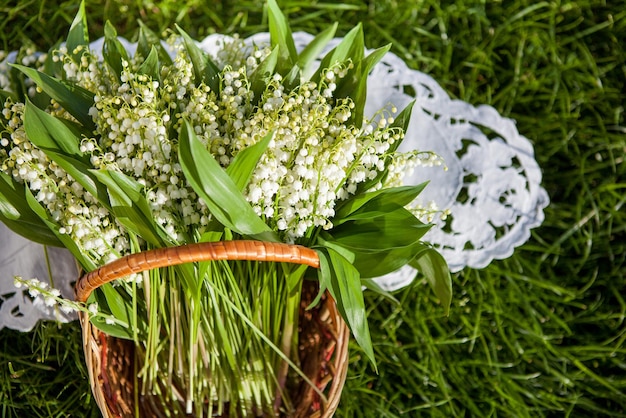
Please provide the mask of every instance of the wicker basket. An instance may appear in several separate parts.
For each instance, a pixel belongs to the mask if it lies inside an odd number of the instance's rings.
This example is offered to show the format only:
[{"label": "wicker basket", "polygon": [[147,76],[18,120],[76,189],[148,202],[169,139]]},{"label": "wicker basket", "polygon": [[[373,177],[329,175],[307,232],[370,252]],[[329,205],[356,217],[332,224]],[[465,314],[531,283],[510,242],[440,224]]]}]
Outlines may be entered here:
[{"label": "wicker basket", "polygon": [[[314,310],[303,310],[317,294],[317,283],[304,281],[299,327],[300,341],[299,355],[302,371],[326,394],[324,399],[305,382],[290,392],[295,409],[289,416],[298,418],[311,417],[331,418],[338,405],[347,370],[349,329],[339,314],[331,297],[327,294]],[[146,270],[192,262],[218,260],[241,260],[287,262],[319,268],[319,260],[315,251],[302,246],[254,241],[241,240],[194,244],[178,247],[158,249],[130,255],[115,261],[81,277],[76,286],[76,299],[84,303],[94,289],[113,280]],[[124,417],[128,416],[157,417],[165,415],[150,397],[137,397],[133,384],[139,368],[134,362],[134,342],[109,336],[101,332],[93,326],[85,315],[81,315],[80,320],[83,333],[83,342],[90,383],[96,401],[104,417]],[[135,404],[134,399],[139,399],[139,405]]]}]

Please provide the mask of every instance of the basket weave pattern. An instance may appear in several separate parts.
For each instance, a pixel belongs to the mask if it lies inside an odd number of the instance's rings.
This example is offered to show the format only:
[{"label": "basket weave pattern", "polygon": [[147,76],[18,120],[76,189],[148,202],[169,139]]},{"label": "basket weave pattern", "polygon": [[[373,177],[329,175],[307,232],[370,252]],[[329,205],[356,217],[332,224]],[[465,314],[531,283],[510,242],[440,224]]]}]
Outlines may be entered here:
[{"label": "basket weave pattern", "polygon": [[[305,281],[303,286],[299,325],[299,357],[302,370],[326,396],[322,398],[305,382],[290,390],[295,410],[286,416],[297,418],[311,417],[328,418],[332,417],[338,405],[347,370],[349,329],[339,314],[332,298],[326,294],[316,308],[308,311],[304,309],[314,298],[317,292],[317,283]],[[85,302],[93,290],[106,283],[139,272],[178,264],[217,260],[241,260],[283,262],[308,265],[315,268],[319,268],[319,260],[316,252],[303,246],[257,241],[238,240],[196,244],[153,250],[134,254],[118,259],[81,277],[76,286],[76,297],[78,301]],[[83,314],[80,318],[83,334],[83,342],[90,383],[96,401],[104,417],[118,417],[135,416],[137,411],[141,417],[166,416],[150,396],[139,397],[139,405],[134,404],[135,395],[133,384],[138,368],[135,362],[134,342],[114,338],[101,332],[89,322],[87,316]]]}]

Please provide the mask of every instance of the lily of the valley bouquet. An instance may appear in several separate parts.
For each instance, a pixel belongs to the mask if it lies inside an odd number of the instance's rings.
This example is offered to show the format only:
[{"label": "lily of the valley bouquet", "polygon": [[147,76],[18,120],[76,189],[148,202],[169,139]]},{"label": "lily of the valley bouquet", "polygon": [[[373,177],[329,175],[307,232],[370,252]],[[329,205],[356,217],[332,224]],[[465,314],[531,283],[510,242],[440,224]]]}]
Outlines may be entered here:
[{"label": "lily of the valley bouquet", "polygon": [[[362,29],[359,25],[317,63],[317,58],[334,35],[336,25],[321,33],[298,53],[287,21],[273,0],[268,0],[270,45],[248,45],[236,38],[224,43],[220,54],[209,56],[182,30],[165,42],[143,26],[139,32],[136,52],[131,56],[107,24],[102,51],[90,51],[83,5],[64,44],[41,56],[20,55],[2,81],[0,128],[0,221],[30,240],[69,249],[84,272],[98,277],[105,265],[133,254],[172,248],[176,254],[192,251],[185,245],[251,245],[262,241],[271,247],[292,244],[307,248],[318,268],[293,263],[220,259],[117,272],[130,275],[87,292],[79,285],[76,302],[63,303],[79,310],[104,334],[133,342],[133,400],[157,405],[164,415],[292,416],[300,401],[290,388],[309,385],[320,401],[324,384],[307,373],[302,363],[303,315],[324,301],[333,301],[360,347],[375,366],[362,292],[364,287],[382,291],[372,279],[410,264],[424,274],[445,306],[450,300],[449,272],[441,256],[421,239],[431,226],[421,222],[415,212],[406,208],[425,186],[401,186],[402,177],[416,166],[433,160],[429,152],[398,152],[412,110],[381,109],[371,120],[364,117],[367,75],[390,47],[365,54]],[[303,297],[311,282],[316,286],[312,297]],[[49,300],[58,294],[39,288]]]}]

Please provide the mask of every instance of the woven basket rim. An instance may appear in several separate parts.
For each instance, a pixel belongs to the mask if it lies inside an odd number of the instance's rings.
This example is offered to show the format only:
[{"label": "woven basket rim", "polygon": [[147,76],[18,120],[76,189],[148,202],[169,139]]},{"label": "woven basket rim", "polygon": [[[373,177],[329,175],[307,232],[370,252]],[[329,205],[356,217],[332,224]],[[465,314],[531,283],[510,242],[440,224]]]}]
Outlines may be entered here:
[{"label": "woven basket rim", "polygon": [[107,283],[132,274],[163,267],[202,261],[225,260],[240,260],[282,262],[308,265],[315,268],[319,268],[319,258],[315,250],[300,245],[252,240],[234,240],[226,241],[207,242],[160,248],[131,254],[115,260],[82,276],[78,281],[75,288],[76,298],[79,302],[85,302],[93,290]]}]

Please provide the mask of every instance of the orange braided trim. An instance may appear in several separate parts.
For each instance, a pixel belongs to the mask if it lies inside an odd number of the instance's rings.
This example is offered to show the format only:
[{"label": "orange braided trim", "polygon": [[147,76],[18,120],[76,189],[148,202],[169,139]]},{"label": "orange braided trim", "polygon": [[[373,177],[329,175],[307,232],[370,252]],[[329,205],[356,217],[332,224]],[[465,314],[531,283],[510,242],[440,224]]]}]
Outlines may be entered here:
[{"label": "orange braided trim", "polygon": [[250,240],[234,240],[191,244],[175,247],[163,248],[127,255],[82,276],[76,284],[76,299],[80,302],[85,302],[93,290],[116,279],[140,272],[157,268],[201,261],[224,260],[241,260],[279,262],[285,262],[308,265],[315,268],[319,268],[319,259],[315,250],[298,245]]}]

